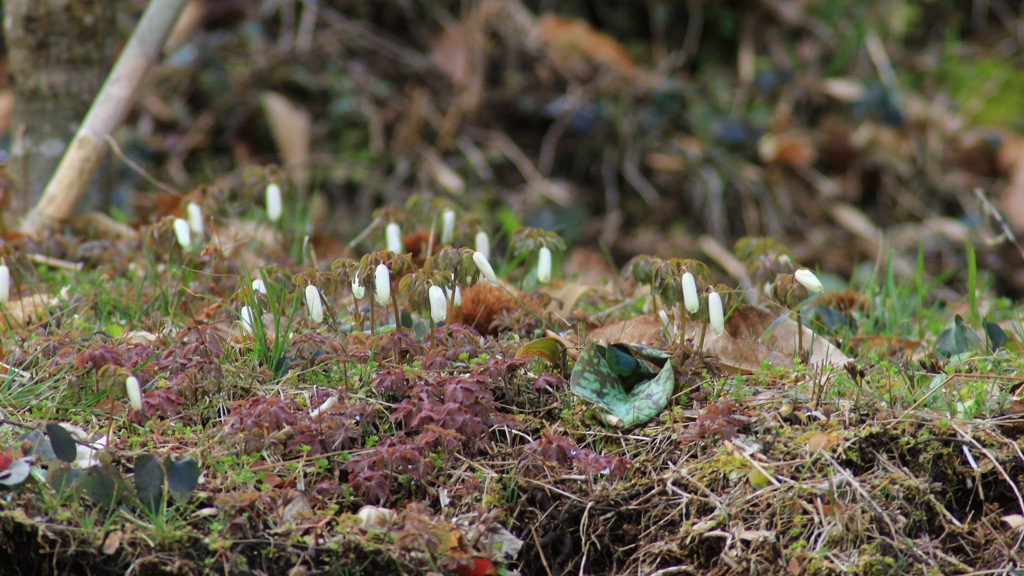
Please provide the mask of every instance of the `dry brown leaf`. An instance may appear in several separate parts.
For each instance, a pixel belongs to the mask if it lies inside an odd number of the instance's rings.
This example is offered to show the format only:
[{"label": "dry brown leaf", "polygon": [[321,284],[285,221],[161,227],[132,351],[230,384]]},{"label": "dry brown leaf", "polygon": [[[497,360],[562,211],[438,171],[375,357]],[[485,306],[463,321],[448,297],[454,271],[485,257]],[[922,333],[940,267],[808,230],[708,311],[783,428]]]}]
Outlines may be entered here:
[{"label": "dry brown leaf", "polygon": [[447,28],[431,42],[429,57],[432,63],[456,86],[462,86],[469,75],[470,69],[470,61],[462,24],[458,24]]},{"label": "dry brown leaf", "polygon": [[[726,331],[721,337],[708,330],[705,335],[704,351],[716,355],[723,367],[744,372],[754,372],[766,361],[772,366],[792,368],[796,353],[798,324],[791,318],[783,318],[765,341],[761,342],[761,337],[786,311],[773,312],[759,306],[738,305],[726,320]],[[659,318],[653,314],[647,314],[592,330],[588,337],[604,342],[625,342],[650,346],[657,343],[663,326]],[[805,348],[810,350],[808,363],[812,366],[843,366],[849,358],[824,338],[803,326],[803,341]],[[699,343],[702,326],[699,322],[689,321],[686,326],[687,338]]]},{"label": "dry brown leaf", "polygon": [[1024,138],[1011,134],[1003,133],[1001,143],[997,158],[997,165],[1001,172],[1010,177],[1010,182],[1003,192],[1000,202],[1000,209],[1004,217],[1011,226],[1016,229],[1024,229]]},{"label": "dry brown leaf", "polygon": [[811,452],[820,452],[825,451],[839,443],[842,440],[837,436],[833,434],[821,433],[815,433],[808,439],[807,444],[808,450]]},{"label": "dry brown leaf", "polygon": [[538,19],[538,28],[542,36],[544,44],[553,59],[560,67],[573,71],[578,74],[584,73],[592,64],[612,71],[626,79],[633,79],[637,74],[637,70],[629,54],[616,39],[609,35],[594,29],[585,21],[577,19],[569,19],[548,12]]},{"label": "dry brown leaf", "polygon": [[652,313],[635,317],[622,321],[600,327],[589,332],[588,338],[605,343],[622,342],[651,346],[658,342],[660,333],[664,326],[658,317]]},{"label": "dry brown leaf", "polygon": [[305,181],[305,167],[309,161],[312,122],[310,113],[281,94],[271,91],[264,91],[260,98],[276,146],[285,166],[294,171],[294,175],[300,185]]},{"label": "dry brown leaf", "polygon": [[50,297],[44,293],[25,296],[18,300],[12,300],[0,305],[0,328],[14,329],[42,320],[48,316],[48,308]]},{"label": "dry brown leaf", "polygon": [[595,287],[575,282],[565,282],[556,280],[547,285],[539,286],[537,290],[540,293],[545,294],[551,299],[547,307],[547,311],[554,312],[559,318],[568,318],[574,309],[579,298],[588,292],[595,289]]}]

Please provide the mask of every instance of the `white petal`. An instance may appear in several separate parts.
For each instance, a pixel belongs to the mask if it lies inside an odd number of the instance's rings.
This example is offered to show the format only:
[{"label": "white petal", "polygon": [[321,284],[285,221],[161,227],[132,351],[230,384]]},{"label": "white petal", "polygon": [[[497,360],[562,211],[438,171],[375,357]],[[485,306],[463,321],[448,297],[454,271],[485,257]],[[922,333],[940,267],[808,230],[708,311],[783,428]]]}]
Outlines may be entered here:
[{"label": "white petal", "polygon": [[243,306],[240,313],[241,323],[242,328],[245,333],[252,334],[254,330],[253,313],[252,309],[248,306]]},{"label": "white petal", "polygon": [[695,279],[692,273],[686,271],[682,278],[682,290],[685,309],[691,314],[696,314],[699,310],[700,304]]},{"label": "white petal", "polygon": [[386,227],[386,235],[387,249],[396,254],[404,253],[404,248],[402,244],[401,231],[399,225],[395,223],[389,223]]},{"label": "white petal", "polygon": [[453,238],[456,219],[456,213],[450,209],[445,209],[442,214],[442,228],[440,241],[442,245],[450,245]]},{"label": "white petal", "polygon": [[126,389],[130,405],[137,411],[142,411],[142,397],[140,385],[138,379],[133,376],[128,376],[125,381]]},{"label": "white petal", "polygon": [[712,292],[708,295],[709,319],[710,324],[716,335],[721,336],[725,331],[723,305],[720,295],[716,292]]},{"label": "white petal", "polygon": [[795,279],[811,293],[819,293],[823,291],[823,285],[817,277],[812,271],[805,269],[799,269],[794,274]]},{"label": "white petal", "polygon": [[315,285],[309,284],[305,290],[305,298],[310,318],[316,323],[320,323],[323,322],[324,315],[322,302],[319,291]]},{"label": "white petal", "polygon": [[375,270],[375,298],[378,304],[385,306],[389,301],[391,292],[390,279],[390,272],[386,265],[380,263]]},{"label": "white petal", "polygon": [[268,184],[265,190],[265,196],[267,217],[270,221],[275,223],[281,218],[283,211],[282,194],[280,186],[276,183],[272,183]]},{"label": "white petal", "polygon": [[495,273],[488,260],[485,254],[480,251],[476,251],[473,255],[473,260],[480,272],[487,280],[493,284],[497,284],[498,280]]},{"label": "white petal", "polygon": [[445,294],[444,289],[437,285],[429,287],[428,296],[430,304],[430,310],[431,318],[435,323],[445,321],[447,314],[447,300]]},{"label": "white petal", "polygon": [[361,285],[358,278],[353,278],[351,285],[351,290],[352,294],[355,299],[362,299],[365,295],[365,287]]},{"label": "white petal", "polygon": [[537,276],[538,282],[547,284],[551,280],[552,264],[552,252],[546,247],[541,247],[538,256],[538,263]]},{"label": "white petal", "polygon": [[178,242],[182,249],[188,251],[191,247],[191,231],[187,222],[180,218],[176,218],[173,223],[173,227],[177,242]]},{"label": "white petal", "polygon": [[204,233],[204,221],[202,211],[199,205],[193,202],[189,202],[186,208],[188,218],[188,222],[192,232],[198,237],[202,237]]},{"label": "white petal", "polygon": [[476,234],[475,241],[475,251],[482,254],[488,261],[490,257],[490,244],[489,237],[486,232],[480,231]]},{"label": "white petal", "polygon": [[333,407],[337,404],[337,400],[335,396],[331,396],[326,400],[318,407],[310,411],[309,414],[311,419],[315,420],[319,419],[320,415]]},{"label": "white petal", "polygon": [[11,279],[9,267],[5,265],[0,265],[0,302],[5,302],[9,299]]},{"label": "white petal", "polygon": [[268,293],[266,285],[263,279],[257,278],[252,281],[251,286],[254,293],[261,293],[267,295]]}]

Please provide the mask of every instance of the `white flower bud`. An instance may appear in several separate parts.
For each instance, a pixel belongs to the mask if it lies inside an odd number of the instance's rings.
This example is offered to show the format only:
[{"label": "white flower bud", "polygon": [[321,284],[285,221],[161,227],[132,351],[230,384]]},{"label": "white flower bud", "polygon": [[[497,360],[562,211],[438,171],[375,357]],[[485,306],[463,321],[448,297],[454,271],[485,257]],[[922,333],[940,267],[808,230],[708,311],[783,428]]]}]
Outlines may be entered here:
[{"label": "white flower bud", "polygon": [[176,218],[173,223],[173,227],[177,242],[179,243],[183,250],[187,251],[191,249],[191,233],[190,228],[187,222],[180,218]]},{"label": "white flower bud", "polygon": [[812,271],[805,269],[795,271],[794,276],[797,282],[804,286],[810,293],[819,293],[823,291],[823,285],[817,277]]},{"label": "white flower bud", "polygon": [[698,313],[700,305],[696,282],[693,274],[689,272],[685,272],[682,278],[682,289],[684,306],[688,313],[693,314]]},{"label": "white flower bud", "polygon": [[475,237],[475,251],[482,254],[488,261],[490,257],[490,244],[489,237],[485,231],[479,231]]},{"label": "white flower bud", "polygon": [[428,295],[430,306],[431,319],[436,323],[445,321],[447,314],[447,300],[443,288],[435,285],[430,287],[428,291]]},{"label": "white flower bud", "polygon": [[252,281],[251,286],[254,293],[260,293],[265,295],[269,294],[264,280],[260,278],[257,278]]},{"label": "white flower bud", "polygon": [[[462,300],[460,287],[456,285],[454,290],[453,305],[459,308],[462,304]],[[449,298],[452,298],[452,293],[451,289],[445,288],[446,294]]]},{"label": "white flower bud", "polygon": [[276,183],[271,182],[267,185],[265,191],[265,200],[267,216],[272,223],[276,223],[281,218],[283,211],[282,192],[280,186]]},{"label": "white flower bud", "polygon": [[323,306],[319,291],[315,285],[309,284],[305,290],[305,299],[310,318],[316,323],[322,323],[324,317]]},{"label": "white flower bud", "polygon": [[537,278],[538,282],[546,284],[551,281],[552,263],[552,252],[545,246],[540,248],[538,258]]},{"label": "white flower bud", "polygon": [[442,228],[440,240],[442,245],[450,245],[453,238],[456,219],[456,214],[454,210],[450,209],[445,209],[442,214]]},{"label": "white flower bud", "polygon": [[497,284],[498,280],[494,271],[484,253],[480,251],[476,251],[473,255],[473,261],[481,273],[487,280],[493,284]]},{"label": "white flower bud", "polygon": [[9,267],[5,265],[0,265],[0,303],[5,302],[9,299],[11,279]]},{"label": "white flower bud", "polygon": [[191,230],[195,235],[201,238],[204,234],[204,221],[202,211],[199,205],[193,202],[187,204],[186,210],[188,219],[188,223]]},{"label": "white flower bud", "polygon": [[723,305],[720,295],[716,292],[711,292],[708,296],[708,304],[709,322],[715,334],[719,336],[723,334],[725,329]]},{"label": "white flower bud", "polygon": [[254,320],[252,308],[248,306],[243,306],[240,313],[240,318],[242,330],[247,334],[252,334],[254,331]]},{"label": "white flower bud", "polygon": [[318,407],[314,409],[310,410],[309,415],[312,420],[318,420],[321,415],[332,408],[337,404],[337,400],[335,396],[330,396]]},{"label": "white flower bud", "polygon": [[137,411],[142,411],[142,395],[140,385],[138,379],[132,375],[126,378],[125,384],[130,406]]},{"label": "white flower bud", "polygon": [[387,249],[396,254],[404,253],[404,249],[402,244],[401,231],[399,225],[395,223],[390,223],[385,227],[386,235]]},{"label": "white flower bud", "polygon": [[361,285],[361,284],[358,278],[353,278],[351,285],[351,290],[352,294],[355,299],[362,299],[365,295],[365,287]]},{"label": "white flower bud", "polygon": [[386,265],[380,263],[375,270],[375,291],[374,296],[379,305],[386,306],[389,301],[391,292],[390,277],[390,272]]}]

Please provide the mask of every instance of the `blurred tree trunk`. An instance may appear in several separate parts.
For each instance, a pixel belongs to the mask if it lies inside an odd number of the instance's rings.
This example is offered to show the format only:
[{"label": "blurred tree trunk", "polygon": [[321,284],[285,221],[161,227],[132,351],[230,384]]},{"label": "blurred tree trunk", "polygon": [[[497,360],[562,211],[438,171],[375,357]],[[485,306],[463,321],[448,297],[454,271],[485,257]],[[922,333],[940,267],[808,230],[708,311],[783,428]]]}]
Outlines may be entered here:
[{"label": "blurred tree trunk", "polygon": [[[3,0],[4,22],[10,77],[15,100],[11,123],[12,146],[11,175],[17,183],[10,202],[2,217],[8,229],[36,203],[112,65],[116,46],[124,39],[117,26],[117,8],[124,5],[123,0]],[[112,181],[108,163],[93,179],[78,209],[82,211],[106,207],[110,201]]]}]

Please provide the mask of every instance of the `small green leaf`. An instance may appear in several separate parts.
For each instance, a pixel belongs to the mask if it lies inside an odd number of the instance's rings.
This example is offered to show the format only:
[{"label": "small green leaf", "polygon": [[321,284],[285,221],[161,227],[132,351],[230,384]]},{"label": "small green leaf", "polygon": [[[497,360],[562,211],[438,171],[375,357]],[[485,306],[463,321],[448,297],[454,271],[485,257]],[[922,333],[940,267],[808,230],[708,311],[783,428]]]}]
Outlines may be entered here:
[{"label": "small green leaf", "polygon": [[53,490],[60,494],[66,495],[76,493],[80,490],[81,486],[79,482],[84,473],[81,469],[76,468],[72,468],[65,462],[57,462],[50,465],[47,470],[47,482]]},{"label": "small green leaf", "polygon": [[943,330],[936,339],[935,350],[936,356],[941,359],[950,359],[963,354],[969,351],[983,349],[983,343],[978,335],[964,323],[961,315],[955,315],[953,326]]},{"label": "small green leaf", "polygon": [[45,428],[54,452],[58,459],[69,463],[75,461],[77,454],[77,449],[75,441],[67,430],[58,424],[54,423],[47,423]]},{"label": "small green leaf", "polygon": [[83,483],[86,493],[93,502],[105,507],[111,507],[117,504],[123,483],[120,473],[110,464],[91,466],[85,472]]},{"label": "small green leaf", "polygon": [[160,462],[156,457],[150,454],[142,454],[136,458],[134,465],[134,480],[137,496],[142,506],[152,514],[156,514],[160,509],[163,503],[163,495],[165,474]]},{"label": "small green leaf", "polygon": [[558,339],[550,337],[542,337],[529,342],[518,349],[515,355],[515,358],[533,357],[545,360],[551,364],[557,366],[561,365],[564,355],[564,346]]},{"label": "small green leaf", "polygon": [[1005,347],[1009,340],[1009,338],[1001,327],[997,324],[992,322],[986,321],[984,324],[989,346],[989,351],[994,352]]},{"label": "small green leaf", "polygon": [[186,502],[197,485],[200,474],[199,463],[189,455],[177,461],[172,456],[168,456],[165,463],[167,474],[168,489],[172,498],[179,503]]}]

